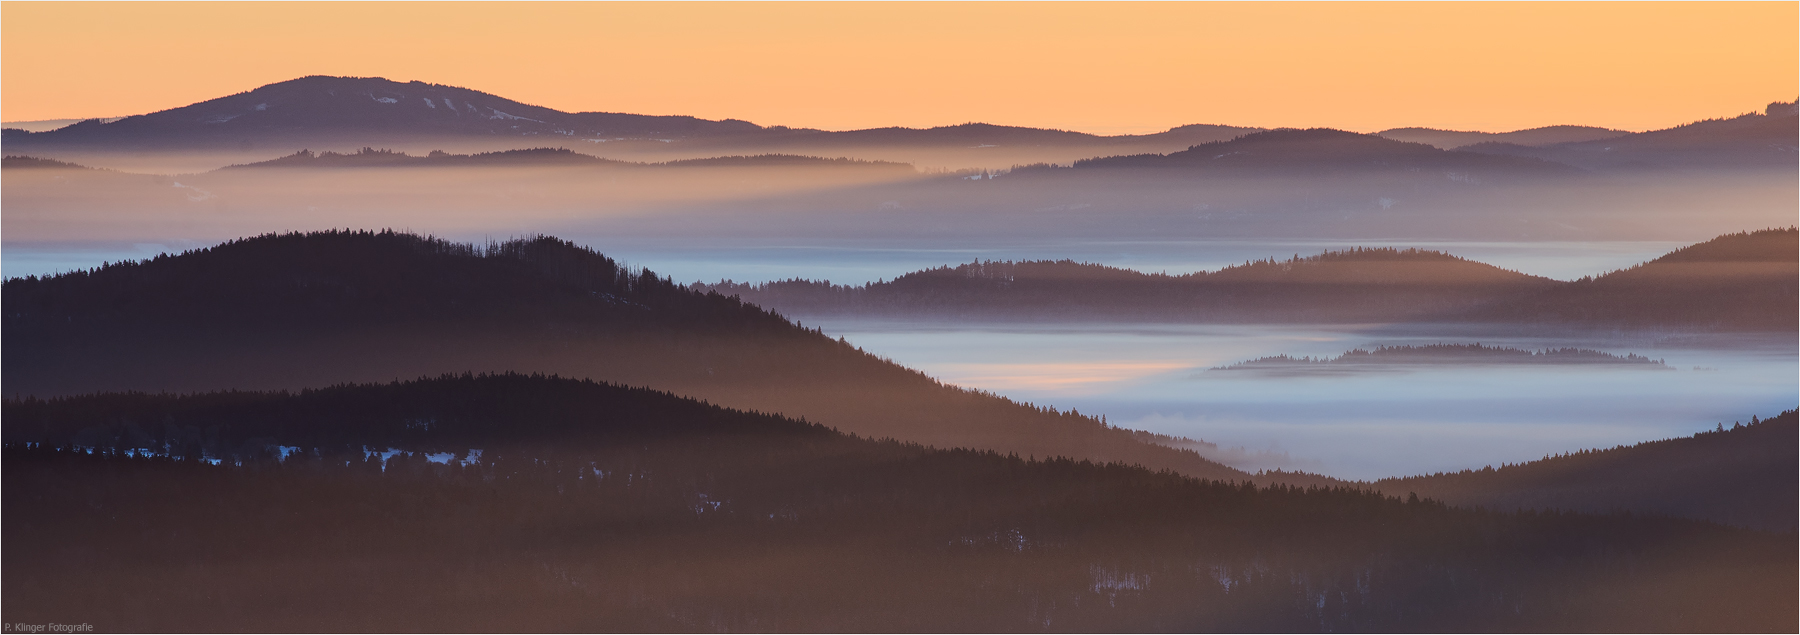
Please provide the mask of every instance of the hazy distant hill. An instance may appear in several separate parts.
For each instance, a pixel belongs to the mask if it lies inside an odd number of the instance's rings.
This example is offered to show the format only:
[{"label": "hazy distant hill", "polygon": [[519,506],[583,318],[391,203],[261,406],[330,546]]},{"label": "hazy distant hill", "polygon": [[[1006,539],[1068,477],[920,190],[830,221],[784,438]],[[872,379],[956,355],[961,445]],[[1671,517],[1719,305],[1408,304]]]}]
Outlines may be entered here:
[{"label": "hazy distant hill", "polygon": [[837,146],[856,147],[895,147],[964,145],[1001,147],[1006,146],[1082,146],[1103,149],[1109,146],[1151,142],[1196,144],[1231,138],[1260,130],[1256,128],[1199,124],[1182,126],[1158,133],[1135,135],[1103,136],[1071,131],[975,123],[921,129],[900,127],[879,128],[836,132],[811,131],[768,141],[771,146],[778,147],[785,144],[825,147]]},{"label": "hazy distant hill", "polygon": [[410,156],[405,153],[365,147],[355,153],[315,152],[303,150],[292,155],[255,163],[228,166],[222,169],[269,168],[329,168],[477,166],[486,167],[521,166],[603,165],[624,163],[573,152],[563,148],[543,148],[460,155],[437,151],[424,156]]},{"label": "hazy distant hill", "polygon": [[1425,319],[1457,312],[1556,283],[1429,250],[1354,249],[1283,261],[1263,260],[1206,272],[1182,275],[1153,274],[1071,261],[981,262],[909,273],[893,280],[852,287],[797,280],[754,285],[725,283],[697,286],[795,315],[844,314],[1039,320],[1095,320],[1140,319],[1156,321],[1334,323]]},{"label": "hazy distant hill", "polygon": [[1438,149],[1427,144],[1396,141],[1379,136],[1328,129],[1284,129],[1253,133],[1229,140],[1200,144],[1183,151],[1162,155],[1117,156],[1078,161],[1073,165],[1076,170],[1135,169],[1157,168],[1235,173],[1312,174],[1418,171],[1461,172],[1484,176],[1519,174],[1550,175],[1577,173],[1576,169],[1550,162],[1521,157],[1504,157]]},{"label": "hazy distant hill", "polygon": [[1507,511],[1518,509],[1555,509],[1590,512],[1630,510],[1636,513],[1689,517],[1777,531],[1794,531],[1799,513],[1800,486],[1796,485],[1795,474],[1800,471],[1800,436],[1797,431],[1795,410],[1768,419],[1697,434],[1690,438],[1677,438],[1603,450],[1588,450],[1515,465],[1377,481],[1372,485],[1391,496],[1409,493],[1457,505]]},{"label": "hazy distant hill", "polygon": [[1588,126],[1558,125],[1500,133],[1442,130],[1427,128],[1397,128],[1385,130],[1375,134],[1382,137],[1404,142],[1423,143],[1448,150],[1483,142],[1506,143],[1524,146],[1539,146],[1613,138],[1631,134],[1627,131]]},{"label": "hazy distant hill", "polygon": [[1501,322],[1658,328],[1782,331],[1795,329],[1800,245],[1792,228],[1730,235],[1683,249],[1636,267],[1574,282],[1563,282],[1519,273],[1433,251],[1359,248],[1279,261],[1271,259],[1186,275],[1153,274],[1074,261],[978,262],[909,273],[892,280],[853,287],[800,279],[753,285],[726,281],[716,284],[695,283],[691,288],[728,294],[789,315],[853,315],[1024,320],[1139,320],[1181,322],[1351,323],[1393,321]]},{"label": "hazy distant hill", "polygon": [[1706,120],[1662,130],[1631,134],[1614,138],[1530,147],[1518,143],[1486,142],[1461,148],[1470,152],[1536,158],[1600,170],[1773,168],[1791,170],[1800,166],[1800,129],[1793,102],[1778,102],[1769,105],[1763,113],[1751,113],[1732,118]]},{"label": "hazy distant hill", "polygon": [[1475,317],[1500,321],[1550,323],[1575,322],[1621,327],[1649,327],[1670,326],[1732,330],[1793,331],[1800,322],[1800,295],[1800,235],[1793,227],[1732,234],[1683,248],[1637,266],[1550,287],[1525,297],[1480,311]]},{"label": "hazy distant hill", "polygon": [[629,270],[596,253],[549,237],[474,247],[396,233],[326,232],[250,238],[188,253],[45,278],[14,278],[4,282],[4,382],[9,394],[46,396],[104,390],[264,389],[314,387],[349,381],[384,381],[450,372],[516,371],[550,373],[657,388],[726,405],[800,417],[859,434],[953,447],[1136,463],[1205,477],[1234,478],[1242,474],[1188,452],[1147,444],[1089,417],[1021,404],[997,396],[951,387],[734,299],[686,290],[647,271]]},{"label": "hazy distant hill", "polygon": [[106,394],[51,400],[7,398],[4,407],[5,604],[15,619],[46,622],[65,614],[136,631],[405,630],[908,632],[1411,631],[1786,630],[1795,619],[1795,553],[1793,537],[1657,518],[1470,511],[1347,489],[1302,489],[1202,481],[1126,466],[1024,458],[852,438],[802,421],[720,408],[647,390],[538,376],[461,376],[290,393]]},{"label": "hazy distant hill", "polygon": [[254,163],[228,166],[221,169],[294,168],[366,168],[399,167],[435,168],[452,167],[536,167],[581,166],[694,167],[842,167],[913,171],[910,165],[890,162],[788,155],[729,156],[682,160],[645,164],[601,158],[561,148],[537,148],[480,153],[464,155],[435,151],[423,156],[415,156],[400,152],[365,147],[355,153],[315,152],[303,150],[292,155]]}]

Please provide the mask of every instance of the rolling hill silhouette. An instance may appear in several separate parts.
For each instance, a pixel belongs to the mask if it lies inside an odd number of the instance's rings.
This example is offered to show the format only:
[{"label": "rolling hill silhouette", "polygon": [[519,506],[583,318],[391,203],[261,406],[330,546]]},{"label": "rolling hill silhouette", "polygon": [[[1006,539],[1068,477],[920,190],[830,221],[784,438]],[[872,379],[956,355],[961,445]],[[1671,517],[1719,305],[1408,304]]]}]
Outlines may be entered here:
[{"label": "rolling hill silhouette", "polygon": [[1627,328],[1648,328],[1664,326],[1745,331],[1792,331],[1800,317],[1796,290],[1800,285],[1800,233],[1793,227],[1731,234],[1679,249],[1654,260],[1622,270],[1557,285],[1506,303],[1490,306],[1472,315],[1476,319],[1539,323],[1576,322]]},{"label": "rolling hill silhouette", "polygon": [[1270,259],[1185,275],[1154,274],[1072,261],[981,262],[914,272],[886,281],[857,286],[834,285],[826,281],[788,280],[754,285],[724,281],[717,284],[694,283],[690,288],[730,295],[791,315],[848,315],[1025,320],[1029,321],[1136,320],[1190,322],[1356,323],[1420,321],[1486,322],[1743,331],[1790,331],[1796,320],[1795,288],[1800,285],[1800,243],[1793,228],[1729,235],[1682,249],[1633,268],[1571,282],[1531,276],[1429,250],[1353,249],[1279,261]]},{"label": "rolling hill silhouette", "polygon": [[657,388],[729,406],[802,417],[849,432],[936,445],[1134,463],[1210,478],[1237,478],[1241,473],[1188,452],[1147,444],[1087,416],[1041,408],[946,385],[735,299],[690,291],[646,271],[627,269],[600,254],[551,238],[524,239],[476,247],[400,233],[342,232],[261,236],[187,253],[44,278],[16,278],[5,281],[4,380],[11,394],[46,396],[108,390],[290,389],[357,381],[384,381],[450,372],[519,371],[550,373]]},{"label": "rolling hill silhouette", "polygon": [[892,280],[854,287],[799,280],[752,285],[731,283],[695,286],[796,315],[891,315],[1032,320],[1141,319],[1156,321],[1338,323],[1432,319],[1556,284],[1553,280],[1531,276],[1433,251],[1361,248],[1281,261],[1261,260],[1214,271],[1180,275],[1156,274],[1070,261],[980,262],[909,273]]},{"label": "rolling hill silhouette", "polygon": [[1478,153],[1535,158],[1599,170],[1732,169],[1763,168],[1791,171],[1800,165],[1800,118],[1796,118],[1794,102],[1775,102],[1760,113],[1750,113],[1731,118],[1705,120],[1661,130],[1630,134],[1613,138],[1530,147],[1496,140],[1464,146],[1462,150]]},{"label": "rolling hill silhouette", "polygon": [[1169,169],[1231,173],[1314,174],[1416,171],[1464,171],[1488,175],[1516,174],[1531,175],[1555,175],[1579,173],[1572,168],[1547,161],[1444,150],[1421,143],[1397,141],[1374,135],[1319,128],[1315,129],[1286,129],[1252,133],[1230,140],[1200,144],[1183,151],[1162,155],[1115,156],[1078,161],[1073,166],[1076,170]]}]

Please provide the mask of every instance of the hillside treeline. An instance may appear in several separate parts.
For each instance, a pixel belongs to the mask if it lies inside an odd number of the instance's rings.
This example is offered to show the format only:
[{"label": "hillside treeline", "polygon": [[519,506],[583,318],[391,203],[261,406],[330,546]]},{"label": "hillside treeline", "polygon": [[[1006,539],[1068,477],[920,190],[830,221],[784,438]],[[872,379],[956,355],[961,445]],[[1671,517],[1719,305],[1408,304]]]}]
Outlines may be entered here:
[{"label": "hillside treeline", "polygon": [[1670,439],[1608,449],[1584,450],[1521,464],[1376,481],[1372,487],[1388,494],[1412,493],[1460,506],[1500,510],[1549,509],[1602,513],[1629,509],[1635,513],[1697,518],[1769,530],[1794,531],[1800,514],[1800,486],[1793,477],[1800,472],[1800,432],[1793,409],[1772,418],[1735,423],[1685,438]]},{"label": "hillside treeline", "polygon": [[1791,630],[1799,598],[1793,537],[1688,521],[1623,516],[1465,511],[1424,500],[1341,489],[1270,487],[1195,479],[1114,464],[1027,458],[854,438],[798,421],[713,407],[651,391],[547,377],[473,376],[284,393],[124,394],[5,401],[4,598],[11,619],[44,623],[72,613],[103,628],[127,630],[1070,631],[1688,631]]}]

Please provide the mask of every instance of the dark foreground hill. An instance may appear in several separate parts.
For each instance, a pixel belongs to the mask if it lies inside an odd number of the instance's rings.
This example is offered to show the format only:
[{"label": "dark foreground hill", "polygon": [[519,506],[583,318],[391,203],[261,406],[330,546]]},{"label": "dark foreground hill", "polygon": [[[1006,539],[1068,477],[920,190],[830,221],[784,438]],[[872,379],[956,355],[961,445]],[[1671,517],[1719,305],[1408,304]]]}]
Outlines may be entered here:
[{"label": "dark foreground hill", "polygon": [[104,629],[148,631],[1087,631],[1786,631],[1797,625],[1794,537],[1671,519],[1471,511],[1341,489],[1260,488],[1088,462],[1047,461],[856,439],[798,421],[717,408],[645,390],[552,378],[505,375],[330,388],[299,393],[119,394],[5,401],[3,596],[10,619],[33,623],[80,620]]},{"label": "dark foreground hill", "polygon": [[1663,328],[1738,331],[1791,331],[1798,320],[1796,290],[1800,283],[1800,234],[1790,228],[1733,234],[1679,250],[1639,266],[1569,283],[1531,276],[1433,251],[1359,248],[1279,261],[1270,259],[1185,275],[1154,274],[1074,261],[985,262],[913,272],[890,280],[855,287],[800,279],[752,285],[727,281],[711,285],[696,282],[691,288],[729,295],[791,315],[851,315],[1056,321],[1137,320],[1178,322],[1333,323],[1404,322],[1489,322],[1621,328]]},{"label": "dark foreground hill", "polygon": [[17,278],[4,282],[4,384],[9,394],[48,396],[107,390],[289,389],[473,371],[542,372],[657,388],[725,405],[801,417],[849,432],[940,446],[1133,463],[1209,478],[1238,478],[1242,474],[1190,452],[1144,443],[1089,416],[1037,407],[946,385],[735,299],[690,291],[646,271],[627,269],[597,253],[546,237],[476,247],[392,232],[324,232],[251,238],[178,255],[44,278]]},{"label": "dark foreground hill", "polygon": [[1392,496],[1411,493],[1456,505],[1501,510],[1530,509],[1599,512],[1630,510],[1636,513],[1695,518],[1778,531],[1794,531],[1800,514],[1800,488],[1794,477],[1800,470],[1800,437],[1796,425],[1796,411],[1790,410],[1775,417],[1697,434],[1690,438],[1679,438],[1557,456],[1523,464],[1377,481],[1373,487]]}]

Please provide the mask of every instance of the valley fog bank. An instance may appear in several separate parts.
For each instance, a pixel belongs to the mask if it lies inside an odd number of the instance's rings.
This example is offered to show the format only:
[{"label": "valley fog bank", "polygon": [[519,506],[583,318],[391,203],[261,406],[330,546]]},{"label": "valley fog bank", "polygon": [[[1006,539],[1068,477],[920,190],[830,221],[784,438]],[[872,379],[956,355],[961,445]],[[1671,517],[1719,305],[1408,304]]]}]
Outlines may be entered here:
[{"label": "valley fog bank", "polygon": [[[1579,332],[1525,334],[1514,328],[1444,325],[1346,327],[1218,325],[956,323],[918,320],[810,318],[805,323],[953,384],[993,391],[1013,398],[1106,417],[1112,425],[1209,442],[1202,455],[1251,472],[1264,469],[1302,470],[1348,479],[1369,479],[1524,462],[1555,454],[1680,436],[1792,408],[1800,399],[1800,361],[1795,334],[1731,334]],[[1273,355],[1332,357],[1357,348],[1473,342],[1535,351],[1575,346],[1665,360],[1670,370],[1580,367],[1530,367],[1475,364],[1339,376],[1301,377],[1210,372],[1206,369]]]}]

